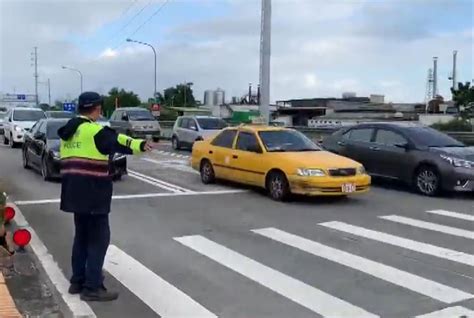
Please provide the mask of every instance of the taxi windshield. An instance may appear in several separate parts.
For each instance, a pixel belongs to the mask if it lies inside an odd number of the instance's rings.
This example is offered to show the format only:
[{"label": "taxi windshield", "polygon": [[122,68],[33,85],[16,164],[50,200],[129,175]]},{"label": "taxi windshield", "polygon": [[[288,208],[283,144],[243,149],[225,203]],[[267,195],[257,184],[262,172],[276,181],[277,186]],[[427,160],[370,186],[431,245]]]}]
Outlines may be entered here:
[{"label": "taxi windshield", "polygon": [[292,152],[315,151],[320,151],[321,149],[307,137],[301,133],[297,131],[291,130],[277,130],[273,131],[262,131],[258,133],[262,141],[268,152]]}]

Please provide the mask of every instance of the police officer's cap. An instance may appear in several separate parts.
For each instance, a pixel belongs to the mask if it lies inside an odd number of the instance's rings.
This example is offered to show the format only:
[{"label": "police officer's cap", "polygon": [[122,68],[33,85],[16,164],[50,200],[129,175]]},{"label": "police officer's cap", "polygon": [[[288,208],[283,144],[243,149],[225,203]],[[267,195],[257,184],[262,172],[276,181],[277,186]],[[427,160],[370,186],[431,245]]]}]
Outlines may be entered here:
[{"label": "police officer's cap", "polygon": [[102,105],[103,104],[103,100],[101,96],[98,93],[94,92],[84,92],[79,96],[78,103],[78,107],[81,108],[90,108],[98,105]]}]

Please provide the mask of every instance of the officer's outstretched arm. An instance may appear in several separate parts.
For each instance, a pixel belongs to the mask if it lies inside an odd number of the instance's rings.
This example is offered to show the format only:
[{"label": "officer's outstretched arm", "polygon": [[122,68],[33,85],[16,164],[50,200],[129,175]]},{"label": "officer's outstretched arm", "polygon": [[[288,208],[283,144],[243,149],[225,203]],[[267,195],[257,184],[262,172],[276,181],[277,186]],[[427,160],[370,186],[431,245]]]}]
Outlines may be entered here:
[{"label": "officer's outstretched arm", "polygon": [[98,150],[103,154],[108,155],[112,155],[116,153],[129,154],[137,154],[145,151],[146,141],[139,139],[134,139],[130,137],[123,134],[118,134],[112,129],[108,127],[103,127],[94,137],[95,143]]}]

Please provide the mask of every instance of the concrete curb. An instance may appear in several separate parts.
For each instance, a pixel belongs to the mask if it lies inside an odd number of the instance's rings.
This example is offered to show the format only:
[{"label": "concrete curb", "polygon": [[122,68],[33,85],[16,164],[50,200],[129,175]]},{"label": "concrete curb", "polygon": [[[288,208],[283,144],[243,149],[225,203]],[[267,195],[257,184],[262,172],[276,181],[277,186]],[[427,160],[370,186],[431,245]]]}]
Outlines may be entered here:
[{"label": "concrete curb", "polygon": [[6,284],[3,274],[0,271],[0,317],[16,318],[20,318],[22,317],[17,308],[14,301],[13,300]]},{"label": "concrete curb", "polygon": [[6,203],[15,209],[16,213],[13,223],[18,227],[28,229],[32,236],[30,244],[25,248],[32,256],[34,262],[40,273],[45,279],[46,284],[53,294],[54,298],[57,302],[64,317],[71,318],[96,318],[96,316],[88,304],[80,300],[78,295],[70,295],[67,291],[69,283],[56,262],[34,230],[26,220],[18,206],[11,202]]}]

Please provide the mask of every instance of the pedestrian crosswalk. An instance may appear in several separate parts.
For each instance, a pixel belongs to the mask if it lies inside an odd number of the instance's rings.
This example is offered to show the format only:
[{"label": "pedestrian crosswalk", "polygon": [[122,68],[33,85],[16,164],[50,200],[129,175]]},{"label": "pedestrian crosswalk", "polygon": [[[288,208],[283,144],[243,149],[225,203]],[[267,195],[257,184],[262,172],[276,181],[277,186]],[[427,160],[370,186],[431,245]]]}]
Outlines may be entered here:
[{"label": "pedestrian crosswalk", "polygon": [[[315,262],[310,271],[325,271],[316,260],[322,260],[336,265],[337,270],[355,272],[358,278],[365,277],[384,282],[376,293],[388,296],[395,290],[411,294],[432,302],[431,310],[406,307],[405,317],[429,318],[474,317],[474,284],[470,287],[422,272],[413,273],[411,268],[397,268],[397,262],[393,262],[393,257],[402,257],[391,249],[403,249],[417,254],[417,258],[432,257],[425,264],[434,258],[456,265],[456,273],[474,282],[474,255],[468,253],[469,249],[441,246],[420,238],[420,233],[442,235],[450,235],[459,240],[472,240],[474,232],[442,224],[442,218],[474,225],[473,215],[445,210],[431,210],[413,217],[394,215],[374,217],[377,229],[372,229],[369,221],[363,225],[339,221],[313,223],[314,236],[307,232],[296,234],[294,229],[272,227],[249,229],[244,235],[249,237],[242,244],[258,240],[257,248],[272,246],[261,253],[267,255],[272,251],[287,250],[272,256],[271,261],[257,253],[248,254],[248,248],[218,240],[218,236],[214,237],[198,234],[173,237],[181,251],[194,257],[203,257],[224,270],[229,270],[245,280],[252,281],[262,288],[269,290],[313,313],[325,317],[382,317],[384,313],[398,311],[406,305],[395,300],[382,304],[389,307],[386,312],[379,312],[378,307],[368,305],[372,300],[362,301],[358,298],[346,297],[344,292],[337,292],[325,283],[317,284],[300,276],[293,277],[287,267],[280,267],[274,260],[285,259],[286,263],[293,261],[296,254],[288,253],[288,248],[308,256],[304,262]],[[211,300],[192,294],[187,294],[162,278],[116,246],[110,246],[105,263],[106,270],[161,317],[215,317],[224,315]],[[325,234],[334,237],[353,237],[384,245],[382,252],[392,258],[379,257],[375,260],[369,250],[372,244],[360,244],[355,252],[334,245],[332,240],[323,240]],[[347,283],[348,288],[357,288],[352,293],[364,293],[367,286]],[[418,233],[416,241],[412,236],[411,228],[416,228]],[[200,267],[192,267],[193,276],[200,272]],[[400,224],[395,236],[392,224]],[[437,216],[436,223],[431,222],[433,214]],[[272,317],[280,317],[276,311]],[[400,235],[399,230],[404,230],[404,235]]]}]

